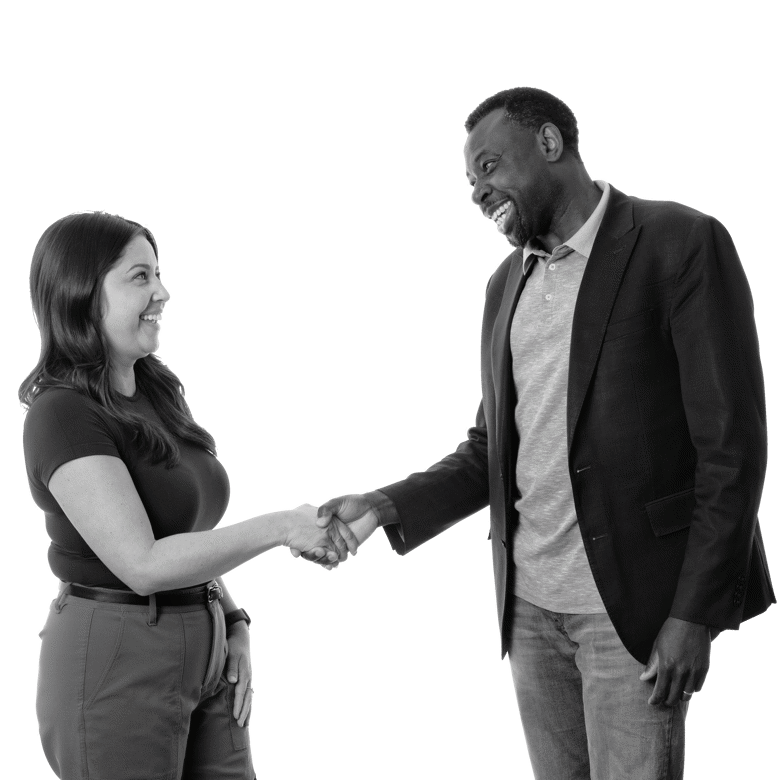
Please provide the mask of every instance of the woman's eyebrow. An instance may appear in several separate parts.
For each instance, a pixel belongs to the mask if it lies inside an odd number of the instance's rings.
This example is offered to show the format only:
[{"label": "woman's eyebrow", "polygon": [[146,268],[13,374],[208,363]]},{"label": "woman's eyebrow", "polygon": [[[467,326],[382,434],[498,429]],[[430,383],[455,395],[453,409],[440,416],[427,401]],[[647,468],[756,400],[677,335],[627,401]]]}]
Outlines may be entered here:
[{"label": "woman's eyebrow", "polygon": [[129,273],[135,269],[137,268],[141,268],[147,270],[151,270],[151,265],[147,263],[137,263],[133,265],[127,270],[127,273]]}]

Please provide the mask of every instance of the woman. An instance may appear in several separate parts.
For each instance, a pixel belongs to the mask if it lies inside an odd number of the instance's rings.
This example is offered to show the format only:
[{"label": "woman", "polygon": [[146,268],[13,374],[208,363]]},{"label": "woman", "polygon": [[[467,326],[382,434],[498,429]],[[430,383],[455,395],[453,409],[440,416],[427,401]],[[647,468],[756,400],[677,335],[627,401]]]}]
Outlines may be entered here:
[{"label": "woman", "polygon": [[37,706],[43,748],[59,778],[253,779],[246,724],[252,701],[248,617],[233,601],[219,576],[266,550],[285,544],[333,566],[356,548],[355,539],[343,524],[321,529],[315,525],[316,509],[309,505],[257,517],[214,531],[228,504],[228,477],[216,458],[213,438],[193,420],[177,377],[155,357],[163,309],[170,296],[160,280],[156,242],[149,231],[136,223],[100,212],[68,215],[47,228],[36,248],[31,267],[31,297],[42,340],[41,359],[20,388],[20,400],[28,407],[23,442],[32,498],[45,513],[51,570],[63,582],[43,631]]}]

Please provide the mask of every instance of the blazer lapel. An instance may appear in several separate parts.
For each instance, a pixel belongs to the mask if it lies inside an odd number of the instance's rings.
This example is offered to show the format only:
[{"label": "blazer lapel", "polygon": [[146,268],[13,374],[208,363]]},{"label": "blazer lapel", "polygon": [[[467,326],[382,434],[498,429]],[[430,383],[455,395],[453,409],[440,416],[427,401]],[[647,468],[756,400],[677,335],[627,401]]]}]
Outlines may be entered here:
[{"label": "blazer lapel", "polygon": [[575,307],[572,328],[567,401],[567,421],[568,447],[570,451],[577,423],[600,352],[607,325],[630,257],[640,230],[633,222],[633,208],[629,199],[621,192],[612,188],[609,203],[584,273]]}]

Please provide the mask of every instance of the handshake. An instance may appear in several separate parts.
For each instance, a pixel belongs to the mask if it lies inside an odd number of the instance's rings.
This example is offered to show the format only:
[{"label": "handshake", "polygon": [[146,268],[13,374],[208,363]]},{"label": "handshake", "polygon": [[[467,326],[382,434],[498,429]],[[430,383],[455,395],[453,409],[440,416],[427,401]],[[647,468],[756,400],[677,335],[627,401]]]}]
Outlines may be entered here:
[{"label": "handshake", "polygon": [[354,494],[332,499],[318,508],[307,504],[287,513],[287,528],[283,544],[289,547],[294,557],[300,557],[318,564],[329,570],[346,561],[349,553],[356,554],[358,547],[377,529],[379,519],[373,505],[363,495]]}]

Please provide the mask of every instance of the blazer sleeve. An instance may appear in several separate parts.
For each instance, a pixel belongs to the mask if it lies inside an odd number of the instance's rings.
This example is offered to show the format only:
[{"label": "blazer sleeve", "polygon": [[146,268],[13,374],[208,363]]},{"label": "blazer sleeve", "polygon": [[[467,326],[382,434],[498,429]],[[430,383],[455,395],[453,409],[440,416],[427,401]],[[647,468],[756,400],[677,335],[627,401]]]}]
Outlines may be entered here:
[{"label": "blazer sleeve", "polygon": [[[393,503],[398,524],[384,526],[393,549],[400,554],[407,553],[450,527],[460,520],[487,506],[489,498],[487,431],[483,407],[480,403],[475,424],[468,432],[468,438],[458,446],[456,450],[425,471],[412,474],[404,480],[379,489]],[[383,523],[390,518],[384,516]]]},{"label": "blazer sleeve", "polygon": [[747,576],[767,460],[767,444],[764,387],[750,289],[733,243],[726,229],[711,217],[698,217],[691,230],[676,283],[670,318],[671,333],[679,364],[682,397],[691,438],[698,455],[695,476],[695,502],[685,555],[670,616],[719,628],[738,629],[744,603],[742,591]]}]

